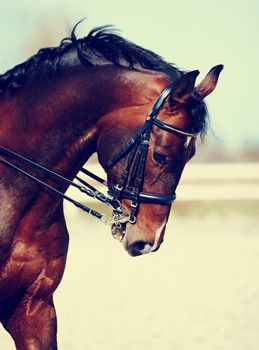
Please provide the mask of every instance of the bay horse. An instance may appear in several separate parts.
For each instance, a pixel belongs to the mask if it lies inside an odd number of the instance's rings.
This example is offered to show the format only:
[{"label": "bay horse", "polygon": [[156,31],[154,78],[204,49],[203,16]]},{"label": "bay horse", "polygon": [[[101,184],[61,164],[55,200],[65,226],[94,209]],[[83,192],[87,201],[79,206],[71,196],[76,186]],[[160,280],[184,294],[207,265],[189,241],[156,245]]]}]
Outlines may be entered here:
[{"label": "bay horse", "polygon": [[0,196],[0,320],[13,339],[18,350],[57,350],[56,334],[57,330],[53,293],[60,282],[64,271],[69,239],[63,212],[63,198],[67,199],[84,210],[103,220],[103,215],[67,197],[64,193],[92,154],[97,152],[99,162],[107,174],[108,196],[102,194],[83,183],[82,190],[113,207],[113,217],[105,220],[111,227],[113,235],[121,240],[126,251],[133,257],[158,250],[162,242],[172,202],[175,198],[175,191],[185,164],[195,154],[195,138],[205,134],[208,119],[204,98],[215,89],[222,65],[215,66],[195,88],[195,81],[199,71],[183,72],[156,54],[129,41],[117,34],[109,27],[100,27],[92,30],[85,38],[77,39],[74,28],[70,37],[63,39],[59,47],[42,49],[34,56],[0,76]]}]

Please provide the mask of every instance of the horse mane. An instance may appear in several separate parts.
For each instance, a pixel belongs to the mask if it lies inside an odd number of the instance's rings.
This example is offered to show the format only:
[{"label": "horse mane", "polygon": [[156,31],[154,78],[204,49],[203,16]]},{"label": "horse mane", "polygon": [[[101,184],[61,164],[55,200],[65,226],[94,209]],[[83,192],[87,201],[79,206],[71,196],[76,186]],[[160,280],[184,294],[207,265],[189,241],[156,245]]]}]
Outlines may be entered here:
[{"label": "horse mane", "polygon": [[[45,74],[49,76],[56,74],[61,75],[61,64],[63,69],[64,63],[62,59],[66,53],[69,53],[72,49],[76,50],[77,56],[80,62],[85,66],[92,66],[100,64],[105,60],[119,67],[126,67],[136,70],[151,70],[163,73],[172,80],[177,80],[185,73],[178,69],[172,64],[167,62],[160,56],[155,53],[140,46],[118,35],[113,26],[105,26],[97,27],[90,31],[86,37],[78,39],[75,33],[80,20],[73,28],[70,36],[63,39],[58,47],[50,47],[41,49],[26,61],[16,66],[0,76],[0,95],[8,90],[13,94],[27,82],[34,81],[39,74]],[[206,120],[207,113],[205,104],[197,95],[191,99],[190,104],[193,118],[199,124],[199,128],[205,133],[206,129]],[[65,64],[69,67],[75,65],[75,61],[67,59]]]},{"label": "horse mane", "polygon": [[33,81],[40,72],[50,75],[60,73],[60,63],[63,56],[73,48],[76,50],[78,58],[83,65],[90,66],[97,64],[101,57],[116,66],[125,67],[125,65],[132,69],[137,69],[142,68],[161,72],[173,79],[179,77],[183,74],[171,64],[168,63],[159,56],[153,52],[135,44],[118,35],[112,26],[104,26],[95,28],[84,38],[78,39],[75,34],[76,27],[80,22],[72,28],[71,36],[63,39],[58,47],[50,47],[41,49],[34,55],[26,61],[16,66],[0,76],[0,94],[8,89],[13,93],[28,81]]}]

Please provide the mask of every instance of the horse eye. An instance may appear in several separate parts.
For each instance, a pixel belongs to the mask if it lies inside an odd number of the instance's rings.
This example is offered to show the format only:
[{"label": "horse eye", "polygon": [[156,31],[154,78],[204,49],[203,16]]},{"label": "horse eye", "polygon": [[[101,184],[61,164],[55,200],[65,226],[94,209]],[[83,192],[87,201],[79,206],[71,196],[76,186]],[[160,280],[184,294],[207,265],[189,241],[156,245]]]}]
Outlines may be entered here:
[{"label": "horse eye", "polygon": [[168,157],[161,153],[154,151],[153,154],[153,158],[155,161],[156,162],[161,165],[165,165],[167,164],[169,160]]}]

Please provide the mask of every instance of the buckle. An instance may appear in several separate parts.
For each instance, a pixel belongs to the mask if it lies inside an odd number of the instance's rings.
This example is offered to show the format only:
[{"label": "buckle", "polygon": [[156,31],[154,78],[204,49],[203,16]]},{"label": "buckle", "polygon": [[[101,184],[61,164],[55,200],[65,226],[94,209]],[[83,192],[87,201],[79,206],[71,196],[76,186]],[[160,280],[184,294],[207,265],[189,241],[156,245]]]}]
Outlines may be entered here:
[{"label": "buckle", "polygon": [[145,145],[149,145],[150,141],[149,143],[149,140],[142,140],[142,142],[141,143]]},{"label": "buckle", "polygon": [[118,183],[115,187],[115,190],[120,191],[123,189],[123,185],[120,186]]},{"label": "buckle", "polygon": [[134,215],[131,219],[131,216],[128,220],[129,223],[131,224],[135,224],[136,222],[136,218]]},{"label": "buckle", "polygon": [[138,202],[134,203],[132,201],[131,206],[133,208],[137,208],[137,207],[139,203]]}]

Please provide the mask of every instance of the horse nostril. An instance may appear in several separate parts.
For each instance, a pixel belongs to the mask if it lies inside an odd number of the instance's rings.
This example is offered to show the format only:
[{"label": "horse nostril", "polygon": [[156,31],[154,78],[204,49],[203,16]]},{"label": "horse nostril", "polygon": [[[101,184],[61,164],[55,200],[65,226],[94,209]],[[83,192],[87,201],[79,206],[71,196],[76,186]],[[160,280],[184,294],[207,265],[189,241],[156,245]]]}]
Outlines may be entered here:
[{"label": "horse nostril", "polygon": [[128,253],[132,256],[136,256],[148,253],[150,252],[152,247],[152,243],[150,242],[141,241],[137,241],[129,245],[128,249]]}]

